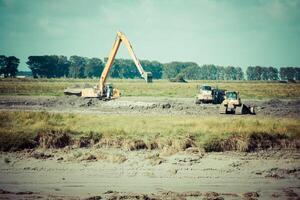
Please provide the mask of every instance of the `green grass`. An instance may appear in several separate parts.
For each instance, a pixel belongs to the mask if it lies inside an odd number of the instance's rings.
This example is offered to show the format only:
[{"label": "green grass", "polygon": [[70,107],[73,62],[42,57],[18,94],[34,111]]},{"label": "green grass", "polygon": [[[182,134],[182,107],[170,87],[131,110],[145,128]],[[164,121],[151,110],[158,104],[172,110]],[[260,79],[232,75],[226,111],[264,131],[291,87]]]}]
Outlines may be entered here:
[{"label": "green grass", "polygon": [[[274,82],[252,81],[190,81],[187,83],[173,83],[166,80],[154,80],[154,82],[150,84],[146,84],[143,80],[111,79],[107,81],[114,83],[114,87],[119,89],[123,96],[142,96],[165,97],[194,97],[198,91],[197,86],[203,84],[209,84],[213,86],[217,86],[222,89],[239,91],[243,99],[260,99],[283,98],[291,99],[300,97],[300,83],[282,83]],[[83,85],[86,83],[93,85],[97,85],[98,79],[21,79],[0,79],[0,95],[30,95],[37,96],[35,95],[48,96],[62,96],[65,88],[74,86],[75,85]]]},{"label": "green grass", "polygon": [[150,141],[157,140],[164,141],[181,140],[192,137],[199,147],[203,147],[214,141],[218,141],[235,136],[246,138],[254,134],[267,134],[273,136],[281,135],[285,138],[300,138],[300,119],[293,119],[269,117],[242,116],[216,117],[171,116],[145,116],[123,115],[107,115],[62,114],[53,114],[45,112],[33,112],[19,111],[17,112],[0,112],[0,146],[2,150],[8,150],[14,147],[17,149],[22,147],[24,141],[28,142],[36,137],[38,133],[50,131],[70,134],[72,137],[87,136],[94,134],[110,140],[137,140]]}]

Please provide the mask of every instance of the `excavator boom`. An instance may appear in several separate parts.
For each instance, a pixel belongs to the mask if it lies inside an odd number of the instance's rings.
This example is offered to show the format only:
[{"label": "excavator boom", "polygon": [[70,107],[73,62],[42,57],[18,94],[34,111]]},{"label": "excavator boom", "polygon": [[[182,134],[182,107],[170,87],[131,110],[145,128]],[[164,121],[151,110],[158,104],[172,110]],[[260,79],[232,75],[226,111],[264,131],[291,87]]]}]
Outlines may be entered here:
[{"label": "excavator boom", "polygon": [[117,32],[117,34],[115,42],[112,48],[107,61],[104,69],[101,75],[98,87],[99,87],[100,93],[102,93],[104,89],[106,80],[108,76],[110,70],[112,66],[116,55],[118,50],[121,43],[123,41],[128,50],[139,72],[146,82],[152,82],[152,73],[150,72],[146,72],[143,68],[136,56],[130,43],[128,39],[125,35],[125,34],[121,32]]}]

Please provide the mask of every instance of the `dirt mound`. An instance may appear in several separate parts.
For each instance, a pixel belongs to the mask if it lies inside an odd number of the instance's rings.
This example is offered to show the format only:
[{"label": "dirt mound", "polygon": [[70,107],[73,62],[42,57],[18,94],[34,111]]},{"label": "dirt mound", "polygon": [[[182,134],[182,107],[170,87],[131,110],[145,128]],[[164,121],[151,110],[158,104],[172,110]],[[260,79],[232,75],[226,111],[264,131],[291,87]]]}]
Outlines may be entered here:
[{"label": "dirt mound", "polygon": [[43,131],[38,134],[35,140],[36,140],[41,148],[46,148],[44,149],[51,148],[62,148],[70,145],[71,143],[71,136],[65,132],[63,132],[59,130],[53,130],[49,131]]},{"label": "dirt mound", "polygon": [[186,83],[188,82],[185,80],[183,76],[178,76],[174,78],[170,78],[169,81],[172,82]]},{"label": "dirt mound", "polygon": [[47,159],[55,156],[51,154],[47,154],[43,152],[34,152],[30,155],[33,157],[37,159]]},{"label": "dirt mound", "polygon": [[117,199],[121,199],[140,200],[161,200],[168,199],[181,200],[185,200],[189,198],[190,197],[196,198],[201,196],[203,194],[202,193],[197,191],[187,192],[182,192],[182,193],[170,191],[162,191],[154,194],[154,193],[149,194],[131,193],[120,192],[112,191],[108,191],[104,193],[105,199],[111,199],[109,200]]},{"label": "dirt mound", "polygon": [[213,139],[203,145],[206,152],[214,152],[233,151],[250,152],[262,150],[281,149],[300,149],[300,140],[296,138],[289,138],[288,136],[280,134],[257,133],[253,133],[247,136],[239,135],[234,135],[229,137],[225,139]]},{"label": "dirt mound", "polygon": [[284,101],[282,101],[278,99],[271,99],[271,100],[264,102],[263,105],[268,106],[276,106],[284,103],[282,102]]},{"label": "dirt mound", "polygon": [[30,134],[23,132],[16,132],[1,130],[0,133],[0,151],[17,151],[25,149],[30,149],[34,148],[38,146],[38,144]]},{"label": "dirt mound", "polygon": [[129,142],[125,144],[126,148],[131,151],[136,150],[146,149],[148,148],[146,144],[143,140],[134,140],[132,141],[127,141]]},{"label": "dirt mound", "polygon": [[243,199],[249,200],[253,200],[257,199],[260,195],[256,192],[247,192],[243,194]]}]

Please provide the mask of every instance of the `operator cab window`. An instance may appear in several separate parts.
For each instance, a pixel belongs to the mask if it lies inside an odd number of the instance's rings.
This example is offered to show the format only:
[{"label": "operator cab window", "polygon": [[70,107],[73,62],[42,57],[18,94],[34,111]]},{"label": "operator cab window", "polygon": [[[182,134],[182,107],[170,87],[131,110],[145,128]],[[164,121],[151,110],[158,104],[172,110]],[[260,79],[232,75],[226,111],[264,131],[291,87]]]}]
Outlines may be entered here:
[{"label": "operator cab window", "polygon": [[210,91],[211,89],[211,87],[209,86],[202,86],[202,88],[200,89]]}]

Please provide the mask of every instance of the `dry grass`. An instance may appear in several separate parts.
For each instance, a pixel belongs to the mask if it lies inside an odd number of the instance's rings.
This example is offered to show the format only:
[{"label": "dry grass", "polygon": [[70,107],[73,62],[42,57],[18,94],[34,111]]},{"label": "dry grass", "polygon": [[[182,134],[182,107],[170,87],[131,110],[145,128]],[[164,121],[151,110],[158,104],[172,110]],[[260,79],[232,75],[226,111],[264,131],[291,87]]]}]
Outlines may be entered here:
[{"label": "dry grass", "polygon": [[[121,89],[122,96],[139,96],[182,97],[193,97],[198,93],[197,86],[203,84],[209,84],[223,89],[240,91],[242,98],[251,99],[289,98],[300,98],[300,83],[282,83],[274,82],[252,81],[190,81],[187,83],[173,83],[166,80],[154,80],[154,82],[150,84],[146,84],[143,80],[111,79],[110,82],[114,84],[115,88]],[[0,95],[32,95],[55,96],[62,96],[64,88],[80,85],[88,84],[93,85],[97,84],[98,80],[88,79],[0,79]]]},{"label": "dry grass", "polygon": [[[130,150],[165,148],[174,149],[174,151],[183,150],[187,148],[195,146],[202,147],[207,151],[237,150],[242,151],[249,151],[261,148],[272,148],[277,145],[282,146],[291,147],[290,141],[299,141],[300,135],[300,120],[296,119],[268,117],[242,116],[232,116],[208,117],[178,116],[153,116],[111,115],[107,116],[91,115],[69,114],[52,114],[44,112],[27,112],[0,112],[0,144],[1,150],[10,150],[27,148],[31,148],[37,145],[48,147],[63,147],[74,142],[75,138],[89,138],[92,142],[87,144],[96,144],[100,146],[108,146],[121,147]],[[294,142],[291,146],[297,149],[299,144]],[[69,141],[65,134],[69,135],[73,140]],[[68,144],[63,144],[66,140]]]}]

